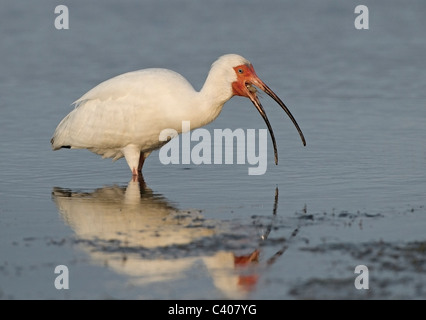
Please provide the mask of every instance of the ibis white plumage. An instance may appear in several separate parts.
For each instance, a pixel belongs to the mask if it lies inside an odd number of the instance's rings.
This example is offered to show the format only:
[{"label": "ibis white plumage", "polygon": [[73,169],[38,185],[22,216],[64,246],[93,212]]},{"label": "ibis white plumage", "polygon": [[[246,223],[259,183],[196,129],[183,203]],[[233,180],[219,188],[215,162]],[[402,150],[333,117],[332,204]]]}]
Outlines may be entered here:
[{"label": "ibis white plumage", "polygon": [[87,149],[106,158],[120,159],[124,156],[134,176],[140,176],[144,161],[152,151],[161,148],[168,141],[160,141],[159,136],[163,129],[173,129],[180,133],[182,132],[182,121],[190,121],[191,130],[204,126],[217,118],[226,102],[235,95],[249,98],[264,119],[270,133],[274,147],[275,163],[278,161],[277,151],[274,133],[264,110],[258,98],[256,87],[262,90],[275,100],[289,116],[298,131],[304,145],[306,145],[305,138],[295,119],[280,98],[257,76],[251,63],[240,55],[229,54],[219,57],[213,64],[202,88],[198,93],[183,76],[171,70],[156,68],[147,69],[126,73],[102,82],[74,102],[75,107],[58,125],[51,140],[52,149],[57,150],[62,148]]}]

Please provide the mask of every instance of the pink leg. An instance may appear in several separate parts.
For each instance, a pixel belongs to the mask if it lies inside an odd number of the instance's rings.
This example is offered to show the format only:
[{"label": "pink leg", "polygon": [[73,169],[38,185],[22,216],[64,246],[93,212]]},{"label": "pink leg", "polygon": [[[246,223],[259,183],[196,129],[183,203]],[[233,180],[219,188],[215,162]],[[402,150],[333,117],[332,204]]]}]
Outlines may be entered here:
[{"label": "pink leg", "polygon": [[140,177],[141,179],[142,177],[142,169],[145,159],[144,153],[142,151],[140,154],[138,168],[133,167],[132,172],[132,180],[134,181],[138,181]]},{"label": "pink leg", "polygon": [[141,152],[140,155],[138,169],[138,173],[141,174],[142,168],[145,160],[145,156],[143,152]]}]

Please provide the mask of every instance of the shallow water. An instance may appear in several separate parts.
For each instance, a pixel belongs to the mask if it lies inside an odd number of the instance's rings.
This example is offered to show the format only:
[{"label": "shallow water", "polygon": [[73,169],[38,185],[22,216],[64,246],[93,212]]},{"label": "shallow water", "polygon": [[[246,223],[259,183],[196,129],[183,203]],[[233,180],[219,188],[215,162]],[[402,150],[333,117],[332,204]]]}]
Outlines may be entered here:
[{"label": "shallow water", "polygon": [[[0,139],[2,168],[0,172],[0,299],[235,299],[338,299],[425,298],[426,158],[426,100],[424,62],[426,22],[423,17],[426,7],[424,1],[412,1],[402,8],[398,1],[376,1],[366,4],[370,12],[370,30],[356,30],[353,25],[356,2],[347,1],[245,2],[244,6],[226,1],[195,3],[188,1],[170,1],[160,6],[154,0],[141,3],[104,1],[100,3],[76,1],[69,5],[70,30],[55,30],[54,5],[47,0],[35,3],[11,2],[2,5],[0,20],[2,71],[0,75]],[[272,145],[268,138],[268,169],[263,176],[248,176],[248,165],[161,165],[157,150],[147,160],[144,167],[145,183],[133,182],[124,159],[113,163],[84,150],[51,151],[49,141],[57,124],[71,109],[70,104],[99,82],[121,73],[148,67],[166,67],[181,73],[199,90],[213,61],[223,53],[240,53],[252,62],[258,75],[285,101],[305,134],[308,145],[304,148],[294,127],[279,107],[264,93],[262,100],[278,143],[279,165],[274,165]],[[232,98],[219,116],[207,129],[266,128],[248,99]],[[57,290],[54,285],[56,265],[66,265],[70,273],[69,290]],[[357,290],[354,285],[356,265],[366,265],[369,270],[369,290]]]}]

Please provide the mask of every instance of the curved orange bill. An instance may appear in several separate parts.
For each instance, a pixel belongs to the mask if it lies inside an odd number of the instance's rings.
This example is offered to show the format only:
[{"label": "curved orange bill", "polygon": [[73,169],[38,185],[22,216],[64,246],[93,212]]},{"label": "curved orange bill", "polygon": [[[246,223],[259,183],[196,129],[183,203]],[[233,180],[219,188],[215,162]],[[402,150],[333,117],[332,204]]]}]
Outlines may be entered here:
[{"label": "curved orange bill", "polygon": [[263,91],[276,101],[286,113],[292,121],[298,131],[304,146],[306,146],[306,142],[303,134],[300,128],[295,119],[289,110],[277,95],[262,81],[258,78],[252,79],[251,83],[246,83],[247,95],[261,115],[265,122],[268,128],[272,141],[274,149],[275,163],[278,164],[278,156],[276,143],[273,131],[269,121],[256,93],[258,91],[252,86],[254,85]]}]

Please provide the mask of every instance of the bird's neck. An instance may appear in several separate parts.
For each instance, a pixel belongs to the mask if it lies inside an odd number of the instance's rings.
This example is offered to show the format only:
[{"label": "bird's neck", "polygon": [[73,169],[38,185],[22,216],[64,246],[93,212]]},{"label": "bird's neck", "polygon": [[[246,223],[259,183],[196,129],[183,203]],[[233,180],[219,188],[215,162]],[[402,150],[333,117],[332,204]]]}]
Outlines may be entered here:
[{"label": "bird's neck", "polygon": [[231,84],[224,81],[222,76],[213,70],[211,70],[202,88],[198,94],[198,100],[197,113],[194,125],[197,127],[203,126],[211,122],[217,118],[220,113],[222,109],[224,104],[233,96],[232,88]]}]

